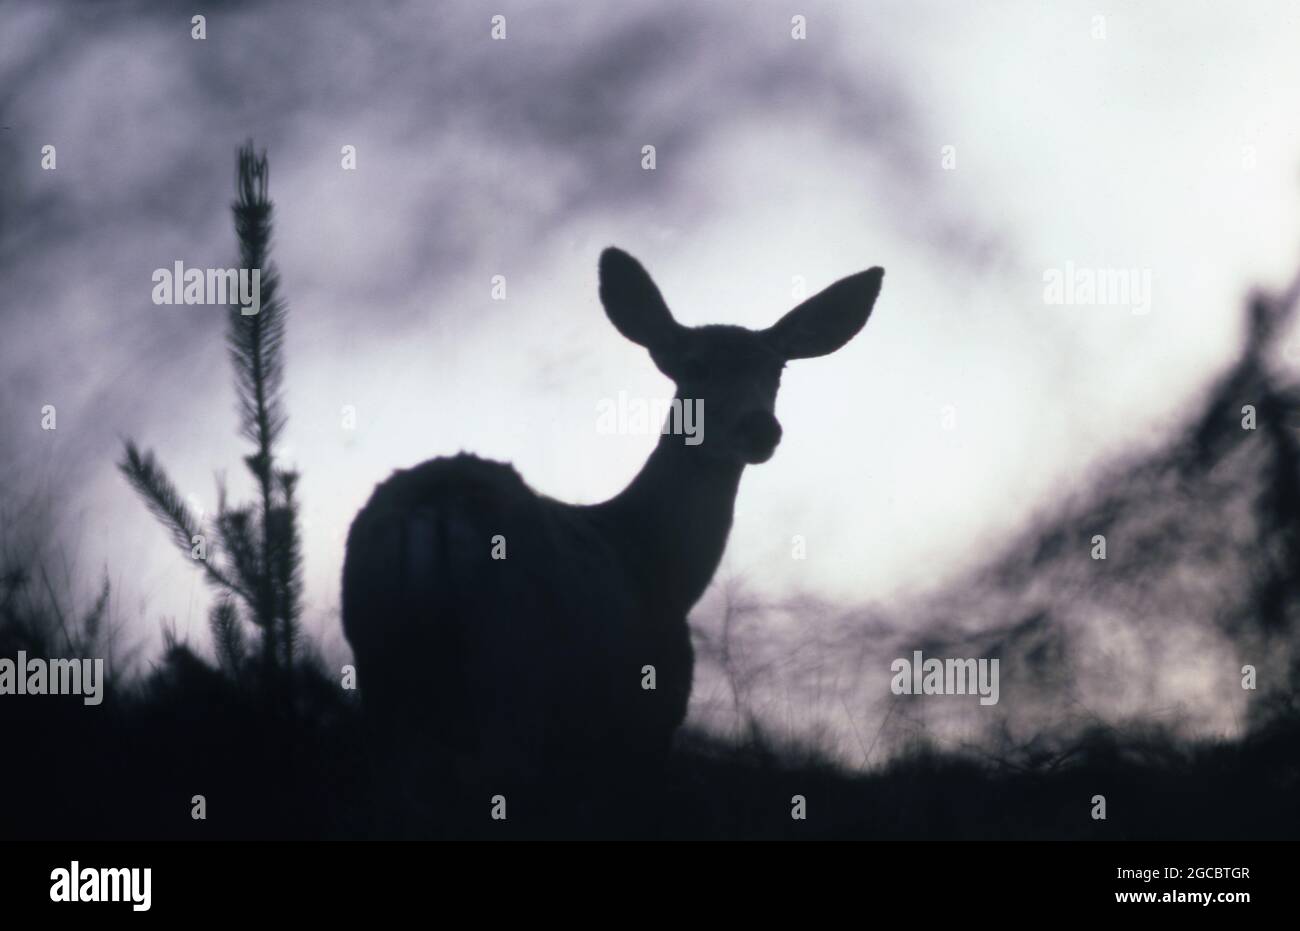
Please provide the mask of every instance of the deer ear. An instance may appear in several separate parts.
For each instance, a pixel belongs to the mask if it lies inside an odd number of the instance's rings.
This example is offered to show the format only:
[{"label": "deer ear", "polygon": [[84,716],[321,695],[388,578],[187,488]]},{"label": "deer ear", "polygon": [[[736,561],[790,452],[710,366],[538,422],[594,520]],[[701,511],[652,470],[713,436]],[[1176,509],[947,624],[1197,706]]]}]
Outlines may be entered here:
[{"label": "deer ear", "polygon": [[671,354],[679,343],[684,328],[674,320],[656,285],[638,261],[622,250],[612,247],[604,250],[599,261],[600,298],[611,323],[629,340],[650,350],[658,364],[659,356]]},{"label": "deer ear", "polygon": [[842,347],[865,325],[881,289],[884,271],[877,267],[842,279],[805,301],[764,332],[767,339],[786,359],[813,358],[831,353]]}]

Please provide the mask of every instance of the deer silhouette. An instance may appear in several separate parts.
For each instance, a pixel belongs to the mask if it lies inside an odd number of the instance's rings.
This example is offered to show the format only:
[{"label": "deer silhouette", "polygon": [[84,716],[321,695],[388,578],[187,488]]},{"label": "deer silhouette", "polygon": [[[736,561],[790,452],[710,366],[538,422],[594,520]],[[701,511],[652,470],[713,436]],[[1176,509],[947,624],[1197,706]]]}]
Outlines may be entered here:
[{"label": "deer silhouette", "polygon": [[600,299],[617,331],[648,350],[655,365],[676,384],[676,398],[702,403],[708,420],[702,443],[665,431],[643,468],[622,493],[598,505],[570,505],[538,494],[508,465],[461,454],[398,471],[377,487],[349,530],[343,576],[343,626],[355,655],[365,716],[397,749],[423,740],[517,773],[538,773],[566,763],[590,765],[615,759],[662,759],[686,713],[695,662],[686,615],[708,586],[723,554],[742,470],[770,459],[783,433],[773,409],[785,361],[822,356],[839,349],[864,326],[882,286],[883,272],[879,267],[842,279],[802,303],[765,331],[719,324],[692,328],[677,323],[649,275],[631,255],[610,247],[599,258]]}]

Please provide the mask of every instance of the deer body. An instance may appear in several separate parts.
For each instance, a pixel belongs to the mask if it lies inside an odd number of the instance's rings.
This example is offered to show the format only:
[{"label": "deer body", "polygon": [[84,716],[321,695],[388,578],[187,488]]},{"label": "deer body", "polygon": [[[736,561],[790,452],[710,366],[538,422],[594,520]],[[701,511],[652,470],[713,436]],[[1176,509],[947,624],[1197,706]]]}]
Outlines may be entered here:
[{"label": "deer body", "polygon": [[697,446],[665,433],[639,474],[621,494],[601,504],[575,507],[531,491],[511,466],[461,454],[398,472],[376,489],[349,532],[343,582],[343,628],[355,652],[367,717],[396,742],[429,739],[450,750],[532,769],[551,770],[564,763],[663,756],[686,713],[694,667],[687,614],[707,587],[724,551],[743,467],[770,457],[782,433],[772,410],[784,360],[832,352],[862,328],[881,283],[879,269],[844,279],[761,333],[728,326],[687,328],[675,323],[646,272],[629,255],[610,249],[601,258],[601,297],[611,321],[625,336],[646,347],[661,370],[677,381],[679,398],[703,399],[711,432]]}]

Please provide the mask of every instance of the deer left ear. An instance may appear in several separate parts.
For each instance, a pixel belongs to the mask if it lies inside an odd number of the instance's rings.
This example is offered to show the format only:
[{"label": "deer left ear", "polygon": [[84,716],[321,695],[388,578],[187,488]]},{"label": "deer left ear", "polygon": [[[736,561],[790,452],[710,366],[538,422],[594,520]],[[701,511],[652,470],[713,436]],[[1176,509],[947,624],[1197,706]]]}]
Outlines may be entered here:
[{"label": "deer left ear", "polygon": [[626,338],[650,350],[655,357],[672,352],[680,341],[683,328],[674,320],[656,285],[638,261],[620,249],[610,247],[601,254],[599,265],[599,294],[609,319]]},{"label": "deer left ear", "polygon": [[861,330],[869,317],[882,286],[884,270],[878,267],[842,279],[805,301],[764,332],[771,345],[787,359],[811,358],[826,355],[839,349]]}]

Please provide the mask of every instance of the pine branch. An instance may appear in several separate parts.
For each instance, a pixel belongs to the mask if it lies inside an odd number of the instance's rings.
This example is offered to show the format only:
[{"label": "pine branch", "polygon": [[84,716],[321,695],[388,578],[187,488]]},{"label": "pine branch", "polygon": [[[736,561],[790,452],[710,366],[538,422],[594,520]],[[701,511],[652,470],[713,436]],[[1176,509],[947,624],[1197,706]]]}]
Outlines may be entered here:
[{"label": "pine branch", "polygon": [[257,532],[251,517],[251,506],[230,510],[223,506],[218,512],[215,524],[215,544],[221,551],[240,587],[241,595],[249,609],[255,612],[259,609],[256,593],[262,585]]},{"label": "pine branch", "polygon": [[241,619],[235,603],[223,598],[212,608],[209,619],[210,626],[220,667],[238,681],[242,672],[246,658],[246,650]]},{"label": "pine branch", "polygon": [[283,367],[284,309],[278,295],[278,276],[269,262],[272,205],[268,198],[269,170],[265,153],[258,157],[250,142],[239,151],[236,201],[232,204],[243,269],[262,271],[260,312],[245,316],[237,305],[228,312],[228,340],[235,379],[242,434],[256,445],[255,452],[244,459],[260,485],[262,534],[255,617],[263,632],[263,653],[268,673],[281,661],[273,564],[271,517],[274,507],[274,446],[286,422],[282,396]]},{"label": "pine branch", "polygon": [[256,459],[248,464],[260,482],[269,488],[272,450],[286,423],[282,396],[283,368],[282,352],[285,329],[285,309],[278,295],[278,275],[269,259],[273,205],[268,199],[269,169],[265,153],[257,157],[250,142],[239,151],[237,198],[232,206],[240,248],[240,264],[242,269],[261,271],[260,308],[257,314],[245,315],[237,304],[228,311],[228,344],[235,375],[241,433],[257,447]]},{"label": "pine branch", "polygon": [[276,475],[282,505],[271,512],[270,521],[273,561],[273,579],[276,595],[277,613],[282,625],[280,635],[285,669],[291,667],[299,633],[298,622],[301,610],[302,578],[301,540],[297,522],[298,507],[295,492],[298,475],[292,471],[278,471]]},{"label": "pine branch", "polygon": [[[191,514],[170,480],[150,452],[141,452],[132,440],[126,440],[124,458],[118,463],[118,467],[152,512],[171,534],[174,541],[189,559],[192,551],[193,538],[201,533],[201,527]],[[199,560],[210,583],[247,597],[248,593],[239,585],[230,579],[209,560]]]},{"label": "pine branch", "polygon": [[117,465],[158,520],[170,531],[177,546],[188,554],[191,550],[193,537],[200,534],[200,528],[168,477],[156,461],[151,451],[141,452],[132,440],[127,440],[124,459]]},{"label": "pine branch", "polygon": [[[273,207],[268,198],[269,171],[265,153],[256,154],[251,142],[239,149],[235,201],[231,204],[239,243],[241,270],[260,274],[258,312],[245,314],[238,303],[229,308],[226,344],[234,372],[240,434],[255,447],[243,460],[257,482],[258,500],[242,507],[227,508],[224,484],[218,481],[218,506],[213,533],[216,551],[221,554],[221,567],[203,561],[208,580],[224,591],[208,617],[221,664],[230,672],[247,667],[249,656],[242,625],[249,621],[260,631],[262,669],[268,690],[287,704],[299,627],[302,591],[302,558],[295,496],[296,473],[276,468],[274,450],[287,421],[283,396],[285,307],[278,294],[279,276],[269,260]],[[151,453],[141,453],[130,440],[119,468],[188,557],[194,537],[202,530]],[[231,598],[237,595],[247,610],[243,611]]]}]

